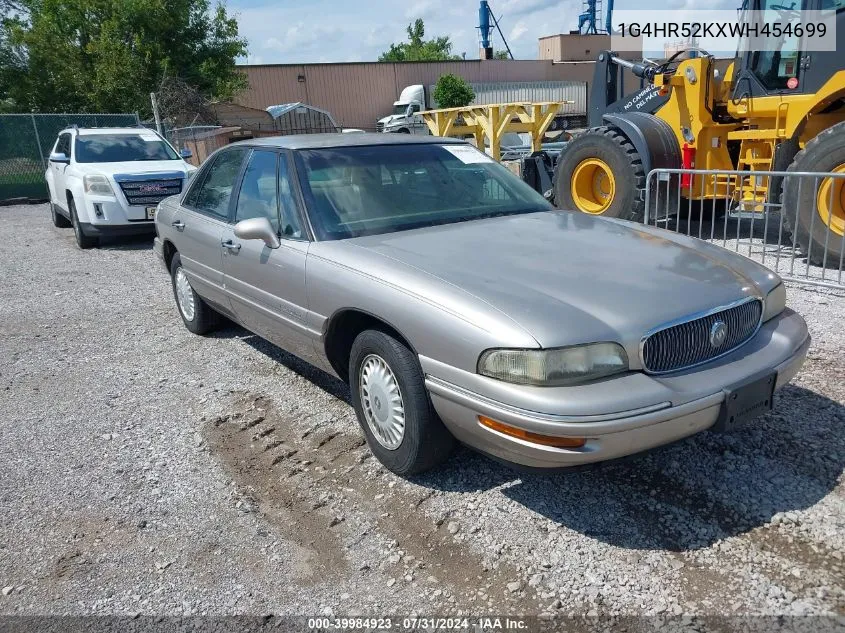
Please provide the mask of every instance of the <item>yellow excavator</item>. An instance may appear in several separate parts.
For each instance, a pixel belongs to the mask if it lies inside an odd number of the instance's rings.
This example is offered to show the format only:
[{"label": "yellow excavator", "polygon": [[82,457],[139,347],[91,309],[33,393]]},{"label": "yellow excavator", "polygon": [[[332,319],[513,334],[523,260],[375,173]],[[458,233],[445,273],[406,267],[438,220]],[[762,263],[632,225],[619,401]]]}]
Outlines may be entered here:
[{"label": "yellow excavator", "polygon": [[[822,11],[835,26],[836,51],[807,51],[800,38],[783,38],[770,50],[740,52],[721,77],[713,57],[701,50],[679,53],[662,63],[625,61],[609,51],[599,53],[589,102],[589,130],[573,139],[560,157],[554,170],[553,191],[557,207],[637,221],[644,218],[646,177],[653,168],[685,168],[750,171],[845,172],[845,0],[803,0],[800,9]],[[826,265],[839,265],[845,255],[845,179],[829,177],[799,184],[800,178],[751,176],[693,177],[686,175],[672,183],[676,198],[657,201],[665,212],[687,207],[688,201],[728,200],[731,212],[754,213],[782,203],[784,224],[813,263],[821,264],[827,246]],[[747,0],[742,16],[753,10],[774,21],[788,22],[797,15],[795,6],[777,4],[785,0]],[[622,67],[641,79],[641,90],[624,95]]]}]

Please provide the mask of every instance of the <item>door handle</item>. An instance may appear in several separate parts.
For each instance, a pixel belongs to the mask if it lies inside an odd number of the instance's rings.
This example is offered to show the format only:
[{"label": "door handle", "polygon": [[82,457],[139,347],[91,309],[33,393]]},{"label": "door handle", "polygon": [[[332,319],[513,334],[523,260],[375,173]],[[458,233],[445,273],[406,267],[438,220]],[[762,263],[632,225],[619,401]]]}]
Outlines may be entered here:
[{"label": "door handle", "polygon": [[180,230],[184,229],[185,225],[181,220],[176,220],[171,223],[172,227],[178,229],[176,230]]},{"label": "door handle", "polygon": [[230,250],[239,251],[241,247],[241,244],[235,243],[230,239],[225,241],[221,242],[221,247],[225,248]]}]

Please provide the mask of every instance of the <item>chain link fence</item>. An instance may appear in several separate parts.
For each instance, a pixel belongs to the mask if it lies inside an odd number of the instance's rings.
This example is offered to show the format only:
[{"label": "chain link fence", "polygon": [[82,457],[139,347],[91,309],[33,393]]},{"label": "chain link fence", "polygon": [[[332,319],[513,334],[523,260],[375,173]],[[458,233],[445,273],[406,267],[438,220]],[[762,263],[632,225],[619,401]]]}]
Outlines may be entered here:
[{"label": "chain link fence", "polygon": [[81,127],[125,127],[141,125],[137,114],[30,114],[0,114],[0,202],[16,199],[43,200],[47,198],[47,190],[44,175],[49,154],[61,129],[74,125]]},{"label": "chain link fence", "polygon": [[648,174],[646,186],[646,223],[712,242],[757,261],[775,271],[785,280],[840,290],[845,289],[845,172],[816,172],[656,169]]}]

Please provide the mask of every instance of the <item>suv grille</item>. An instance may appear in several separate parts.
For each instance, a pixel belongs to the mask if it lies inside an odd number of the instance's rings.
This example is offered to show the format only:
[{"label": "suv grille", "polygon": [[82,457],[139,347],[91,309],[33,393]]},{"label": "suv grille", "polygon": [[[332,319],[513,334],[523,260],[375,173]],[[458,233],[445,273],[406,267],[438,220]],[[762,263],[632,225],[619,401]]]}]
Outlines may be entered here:
[{"label": "suv grille", "polygon": [[130,205],[136,206],[155,205],[167,197],[181,193],[182,187],[182,179],[161,179],[159,180],[123,180],[119,181],[120,187]]},{"label": "suv grille", "polygon": [[[729,352],[746,342],[757,332],[762,316],[762,302],[758,299],[754,298],[717,312],[662,329],[647,336],[643,341],[641,347],[641,355],[644,370],[650,373],[665,373],[691,367],[712,360]],[[711,336],[716,322],[721,322],[727,327],[723,340],[717,344],[719,337]]]}]

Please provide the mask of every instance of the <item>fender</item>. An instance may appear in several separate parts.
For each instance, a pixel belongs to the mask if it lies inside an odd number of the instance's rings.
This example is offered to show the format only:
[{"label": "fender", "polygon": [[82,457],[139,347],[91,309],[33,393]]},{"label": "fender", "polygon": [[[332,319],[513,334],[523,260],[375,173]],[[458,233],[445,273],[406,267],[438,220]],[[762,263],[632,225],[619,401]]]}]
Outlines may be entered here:
[{"label": "fender", "polygon": [[641,159],[646,177],[652,169],[668,168],[678,168],[682,167],[681,158],[681,153],[677,138],[668,123],[652,114],[641,112],[603,114],[603,121],[616,128],[630,141],[637,151]]},{"label": "fender", "polygon": [[69,212],[69,206],[66,202],[67,198],[67,192],[69,191],[75,201],[76,205],[77,215],[80,223],[87,223],[91,222],[87,206],[85,202],[83,180],[79,175],[75,174],[66,176],[65,189],[60,198],[66,203]]}]

